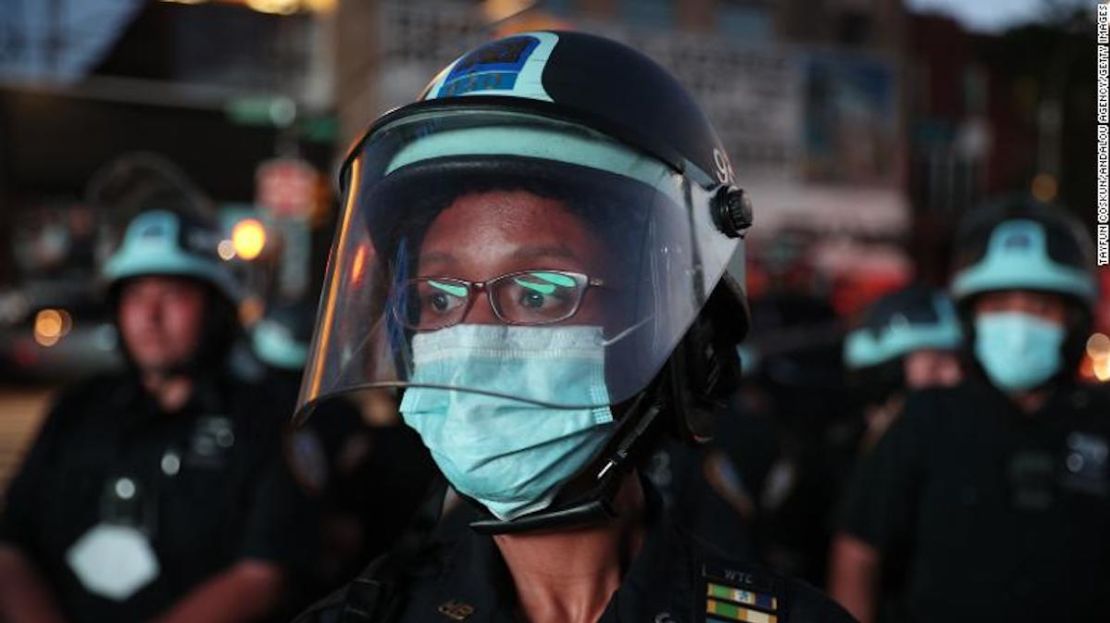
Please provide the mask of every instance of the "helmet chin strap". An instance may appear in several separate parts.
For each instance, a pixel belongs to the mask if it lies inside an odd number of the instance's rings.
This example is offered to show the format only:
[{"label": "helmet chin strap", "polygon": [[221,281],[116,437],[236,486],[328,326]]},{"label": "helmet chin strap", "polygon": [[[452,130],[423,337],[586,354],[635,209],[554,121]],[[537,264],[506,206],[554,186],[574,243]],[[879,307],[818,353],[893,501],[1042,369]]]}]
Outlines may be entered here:
[{"label": "helmet chin strap", "polygon": [[650,434],[664,408],[658,388],[641,393],[630,406],[603,450],[589,466],[570,478],[548,507],[511,520],[501,520],[491,515],[476,501],[470,500],[483,511],[484,517],[469,524],[472,529],[482,534],[509,534],[557,528],[565,529],[608,521],[619,516],[614,500],[625,478],[636,466],[639,451],[650,445],[639,441]]},{"label": "helmet chin strap", "polygon": [[[470,524],[471,528],[481,533],[500,534],[555,528],[564,528],[611,520],[619,515],[614,500],[626,475],[632,471],[644,455],[654,449],[651,436],[665,432],[658,427],[670,425],[669,432],[689,441],[699,441],[711,436],[711,427],[697,424],[698,416],[711,407],[707,402],[724,389],[732,386],[728,381],[738,370],[733,370],[720,354],[727,350],[734,352],[734,342],[717,334],[718,326],[712,320],[710,310],[704,318],[699,316],[654,381],[617,414],[617,428],[595,460],[563,484],[550,507],[509,520],[496,519],[483,508],[483,518]],[[714,307],[723,302],[724,290],[714,289]],[[693,366],[693,358],[708,358],[705,362]]]}]

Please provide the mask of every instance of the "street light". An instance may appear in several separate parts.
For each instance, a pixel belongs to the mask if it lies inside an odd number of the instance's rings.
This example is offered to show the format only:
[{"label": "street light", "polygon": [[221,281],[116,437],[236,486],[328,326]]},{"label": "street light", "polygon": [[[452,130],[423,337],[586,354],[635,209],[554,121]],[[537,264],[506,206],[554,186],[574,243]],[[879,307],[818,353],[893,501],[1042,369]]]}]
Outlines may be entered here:
[{"label": "street light", "polygon": [[232,230],[232,245],[236,255],[244,260],[253,260],[260,255],[266,243],[266,233],[265,228],[259,220],[252,218],[247,218],[236,223]]}]

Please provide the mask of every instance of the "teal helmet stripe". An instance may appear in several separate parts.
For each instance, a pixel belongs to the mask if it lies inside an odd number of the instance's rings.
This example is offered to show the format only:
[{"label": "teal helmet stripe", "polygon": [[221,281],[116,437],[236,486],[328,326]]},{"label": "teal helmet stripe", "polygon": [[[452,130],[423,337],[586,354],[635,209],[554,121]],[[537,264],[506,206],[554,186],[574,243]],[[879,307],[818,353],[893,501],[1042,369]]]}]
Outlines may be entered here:
[{"label": "teal helmet stripe", "polygon": [[1046,291],[1075,296],[1088,303],[1094,302],[1097,297],[1097,287],[1091,275],[1086,271],[1054,262],[1048,252],[1044,227],[1033,220],[1018,219],[1002,223],[992,233],[987,252],[981,260],[959,272],[952,281],[951,294],[958,301],[977,294],[992,291],[1022,289]]},{"label": "teal helmet stripe", "polygon": [[934,299],[934,307],[938,315],[938,321],[934,323],[891,323],[878,332],[873,327],[861,328],[849,333],[845,340],[844,361],[849,368],[856,369],[882,364],[893,360],[915,351],[928,349],[951,350],[958,348],[962,340],[962,333],[957,315],[949,302],[939,296]]},{"label": "teal helmet stripe", "polygon": [[1024,289],[1046,291],[1076,296],[1089,303],[1093,303],[1097,297],[1096,288],[1089,275],[1081,270],[1038,262],[1029,262],[1020,264],[1003,265],[980,263],[970,267],[953,281],[952,294],[955,299],[960,300],[976,294],[992,291]]},{"label": "teal helmet stripe", "polygon": [[157,257],[149,257],[141,252],[115,256],[105,267],[103,274],[109,286],[125,279],[144,276],[163,275],[189,277],[211,283],[230,299],[236,302],[243,294],[232,276],[213,267],[211,263],[182,253],[170,253]]},{"label": "teal helmet stripe", "polygon": [[[409,165],[438,158],[468,156],[511,156],[541,159],[587,167],[623,176],[644,183],[677,200],[678,186],[674,183],[666,183],[673,178],[673,171],[662,162],[602,136],[585,131],[569,133],[562,123],[548,127],[526,126],[497,126],[477,127],[449,130],[416,139],[399,150],[387,167],[385,175]],[[552,122],[536,118],[521,117],[525,119],[551,124]]]},{"label": "teal helmet stripe", "polygon": [[191,277],[211,284],[232,302],[237,303],[242,299],[243,294],[240,286],[229,268],[216,256],[214,243],[211,256],[192,253],[182,248],[181,240],[182,236],[180,218],[174,213],[163,210],[152,210],[141,214],[132,221],[119,248],[107,261],[102,270],[102,276],[109,287],[123,280],[143,276],[165,275]]}]

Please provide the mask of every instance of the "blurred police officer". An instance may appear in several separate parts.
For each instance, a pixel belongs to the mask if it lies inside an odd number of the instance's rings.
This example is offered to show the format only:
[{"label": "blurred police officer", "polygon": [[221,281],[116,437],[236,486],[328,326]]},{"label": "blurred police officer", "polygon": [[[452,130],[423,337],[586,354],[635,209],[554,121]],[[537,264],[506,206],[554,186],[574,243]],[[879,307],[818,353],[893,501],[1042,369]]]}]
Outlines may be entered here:
[{"label": "blurred police officer", "polygon": [[864,433],[861,446],[868,449],[880,438],[901,410],[907,391],[915,391],[931,387],[952,387],[963,379],[958,351],[962,341],[960,325],[954,305],[944,293],[921,286],[914,285],[883,296],[868,308],[860,322],[846,337],[844,345],[844,362],[851,384],[860,392],[864,407]]},{"label": "blurred police officer", "polygon": [[[945,293],[919,285],[912,285],[881,297],[867,308],[859,322],[846,336],[843,349],[843,358],[849,386],[857,393],[861,410],[850,454],[842,465],[835,498],[838,503],[861,454],[870,451],[902,411],[908,393],[931,387],[950,387],[959,383],[963,377],[959,351],[962,341],[960,322],[954,305]],[[880,599],[877,620],[904,621],[905,566],[903,560],[886,557],[882,562]],[[830,577],[834,582],[842,576],[830,571]]]},{"label": "blurred police officer", "polygon": [[157,209],[142,212],[130,224],[121,245],[103,268],[128,370],[122,374],[96,378],[63,392],[52,408],[26,460],[10,488],[0,527],[0,612],[9,621],[254,621],[275,610],[282,600],[282,587],[301,529],[291,512],[298,508],[295,489],[281,462],[278,418],[266,395],[224,374],[226,355],[239,330],[237,316],[238,284],[216,253],[220,232],[198,217]]},{"label": "blurred police officer", "polygon": [[850,620],[844,612],[810,587],[739,566],[668,521],[654,492],[636,470],[662,433],[673,432],[691,441],[709,437],[712,417],[739,375],[735,346],[747,326],[743,293],[723,272],[751,215],[719,141],[700,109],[672,77],[644,56],[618,43],[580,33],[530,32],[490,42],[464,55],[437,76],[419,101],[380,118],[347,158],[342,177],[346,200],[304,387],[307,405],[333,393],[368,387],[404,387],[401,415],[419,434],[446,478],[480,515],[450,548],[400,548],[371,566],[359,579],[303,615],[305,621],[743,621]]},{"label": "blurred police officer", "polygon": [[824,585],[831,528],[830,519],[848,472],[855,460],[858,415],[844,380],[841,321],[828,300],[793,290],[797,287],[763,297],[753,307],[753,326],[759,328],[744,347],[745,375],[748,380],[734,399],[734,415],[723,422],[721,439],[757,498],[758,506],[756,532],[762,558],[778,571]]},{"label": "blurred police officer", "polygon": [[847,514],[834,553],[834,595],[865,622],[873,619],[878,568],[884,558],[906,558],[908,569],[908,610],[913,621],[1105,621],[1110,593],[1110,452],[1110,402],[1104,392],[1076,384],[1076,369],[1090,325],[1096,293],[1090,244],[1085,232],[1059,208],[1014,197],[970,214],[956,238],[956,270],[951,290],[964,323],[973,374],[962,385],[910,395],[902,415],[867,458],[847,502]]}]

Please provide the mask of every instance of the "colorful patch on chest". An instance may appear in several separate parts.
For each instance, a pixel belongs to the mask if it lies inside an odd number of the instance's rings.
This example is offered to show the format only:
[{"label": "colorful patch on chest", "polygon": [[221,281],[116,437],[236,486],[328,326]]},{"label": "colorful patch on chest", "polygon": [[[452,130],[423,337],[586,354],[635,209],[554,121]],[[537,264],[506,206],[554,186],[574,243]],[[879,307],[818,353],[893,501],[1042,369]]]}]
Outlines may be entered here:
[{"label": "colorful patch on chest", "polygon": [[758,623],[778,623],[781,616],[779,612],[780,603],[775,591],[773,582],[749,573],[707,565],[703,569],[703,575],[706,579],[706,622],[711,623],[729,623],[733,622]]}]

